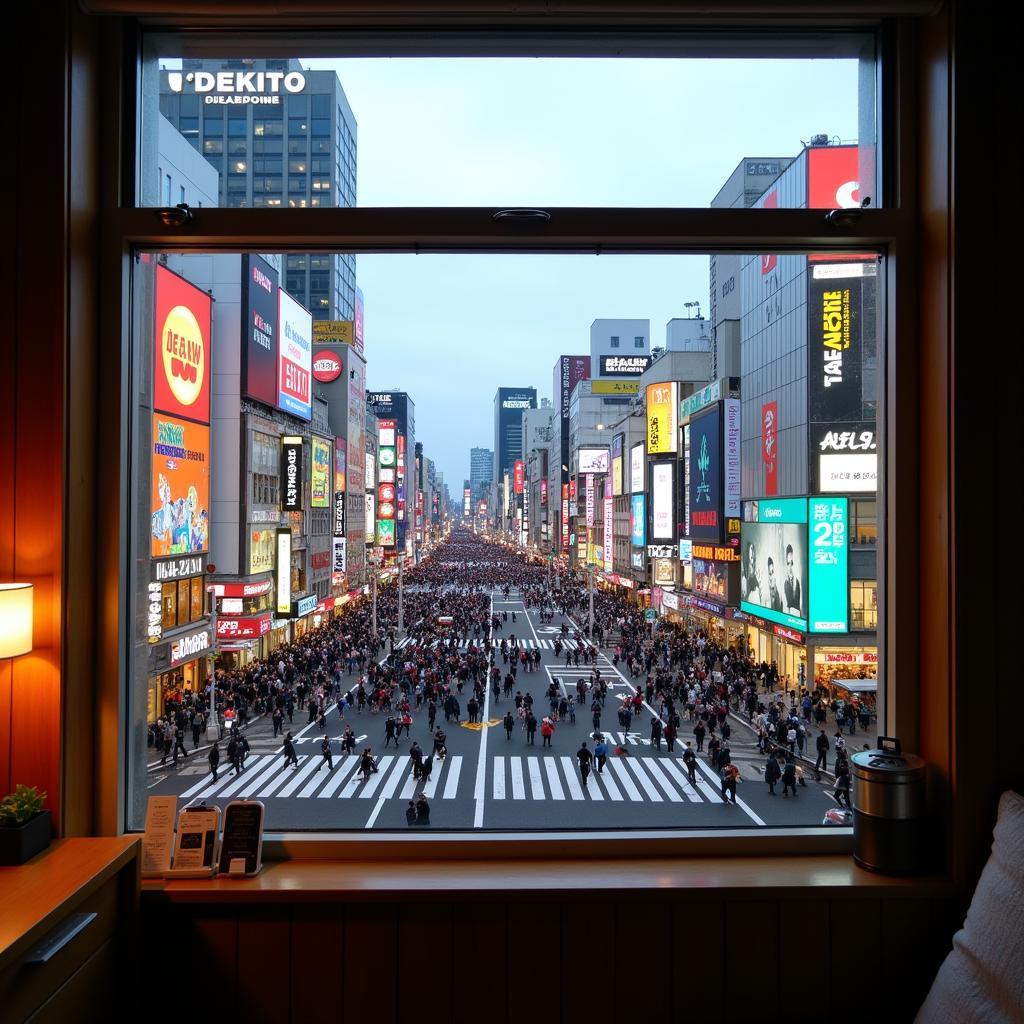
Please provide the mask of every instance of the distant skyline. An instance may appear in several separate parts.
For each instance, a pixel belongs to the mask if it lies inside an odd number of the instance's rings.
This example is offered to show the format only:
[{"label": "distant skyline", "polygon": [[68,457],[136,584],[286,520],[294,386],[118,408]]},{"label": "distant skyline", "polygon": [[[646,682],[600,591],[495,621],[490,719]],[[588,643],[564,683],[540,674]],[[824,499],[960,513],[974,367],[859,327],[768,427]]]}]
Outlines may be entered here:
[{"label": "distant skyline", "polygon": [[[362,206],[707,206],[741,159],[748,156],[794,157],[814,133],[855,142],[857,129],[857,72],[856,61],[600,59],[319,59],[302,60],[307,69],[336,69],[358,123],[357,205]],[[697,300],[704,317],[709,315],[708,258],[695,256],[487,255],[360,255],[356,279],[364,293],[368,388],[408,390],[416,405],[417,437],[437,464],[455,499],[470,471],[469,448],[493,446],[493,396],[499,385],[531,386],[550,399],[552,369],[558,354],[589,352],[589,325],[601,318],[650,318],[652,345],[664,345],[667,320],[689,313],[682,303]]]}]

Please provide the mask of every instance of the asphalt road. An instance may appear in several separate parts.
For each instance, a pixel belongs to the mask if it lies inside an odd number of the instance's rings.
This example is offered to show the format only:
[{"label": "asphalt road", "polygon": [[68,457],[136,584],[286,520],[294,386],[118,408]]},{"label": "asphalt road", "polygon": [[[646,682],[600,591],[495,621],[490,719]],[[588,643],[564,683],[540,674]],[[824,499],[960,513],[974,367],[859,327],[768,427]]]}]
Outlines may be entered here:
[{"label": "asphalt road", "polygon": [[[836,806],[827,789],[809,778],[796,797],[770,796],[758,770],[764,762],[749,731],[734,721],[730,748],[741,773],[737,805],[723,803],[718,776],[703,754],[698,757],[697,786],[689,785],[680,750],[692,736],[692,724],[684,720],[674,754],[653,748],[649,739],[653,709],[646,706],[627,731],[618,722],[619,695],[635,691],[612,662],[610,649],[602,649],[598,665],[610,688],[601,719],[601,731],[630,756],[610,756],[603,776],[593,772],[584,788],[574,755],[584,740],[593,748],[590,706],[577,710],[576,723],[558,723],[550,748],[543,747],[539,729],[532,747],[519,723],[508,740],[501,721],[514,702],[488,694],[480,725],[465,722],[470,686],[461,698],[462,723],[444,723],[441,709],[436,720],[446,729],[448,757],[435,763],[426,791],[431,807],[432,829],[719,829],[725,827],[804,827],[821,825],[825,811]],[[415,711],[411,737],[384,749],[384,715],[349,709],[343,721],[333,707],[326,716],[334,754],[334,767],[329,773],[320,752],[322,732],[297,709],[292,727],[300,765],[286,768],[279,738],[273,738],[269,718],[252,724],[247,734],[251,747],[244,772],[235,778],[223,761],[214,784],[202,750],[176,768],[150,770],[149,795],[175,794],[184,802],[225,805],[233,799],[254,798],[266,803],[266,830],[406,830],[405,806],[425,788],[412,778],[408,751],[414,738],[427,753],[433,748],[425,710]],[[590,676],[590,665],[568,668],[552,648],[563,618],[557,614],[552,625],[543,624],[514,594],[506,601],[495,591],[494,611],[509,611],[509,620],[494,636],[516,637],[529,649],[541,649],[542,661],[537,672],[518,672],[515,689],[532,693],[538,721],[548,710],[546,691],[552,679],[574,694],[577,678]],[[358,757],[341,757],[339,738],[345,724],[352,724],[360,751],[368,744],[380,758],[379,771],[364,783],[357,772]],[[398,642],[399,651],[411,641]]]}]

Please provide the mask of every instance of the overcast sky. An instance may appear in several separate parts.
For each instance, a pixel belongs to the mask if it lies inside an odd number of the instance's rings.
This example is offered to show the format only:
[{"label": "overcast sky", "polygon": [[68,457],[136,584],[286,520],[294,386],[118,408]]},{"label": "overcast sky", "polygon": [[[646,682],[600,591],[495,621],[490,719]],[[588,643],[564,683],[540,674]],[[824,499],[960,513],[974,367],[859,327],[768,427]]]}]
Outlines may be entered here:
[{"label": "overcast sky", "polygon": [[[335,68],[358,123],[358,206],[707,206],[743,157],[792,157],[817,132],[853,142],[857,131],[857,73],[854,61],[709,61],[613,59],[356,59],[302,61],[307,69]],[[558,354],[589,353],[589,327],[595,318],[650,318],[652,345],[663,344],[667,320],[689,314],[682,303],[697,300],[704,317],[709,314],[707,258],[664,256],[516,256],[364,255],[357,259],[357,280],[365,295],[365,339],[369,388],[408,390],[416,406],[417,438],[439,466],[454,498],[469,475],[469,448],[493,446],[493,397],[498,386],[536,386],[539,397],[551,397],[552,368]]]}]

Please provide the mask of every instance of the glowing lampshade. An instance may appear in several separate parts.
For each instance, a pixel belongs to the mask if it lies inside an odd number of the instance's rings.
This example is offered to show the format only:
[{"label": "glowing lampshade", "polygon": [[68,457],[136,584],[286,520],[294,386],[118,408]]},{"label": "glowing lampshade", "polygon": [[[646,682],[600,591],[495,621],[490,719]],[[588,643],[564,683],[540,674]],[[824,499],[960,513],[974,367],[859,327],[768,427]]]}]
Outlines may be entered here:
[{"label": "glowing lampshade", "polygon": [[0,658],[12,658],[32,652],[33,614],[33,585],[24,583],[0,584]]}]

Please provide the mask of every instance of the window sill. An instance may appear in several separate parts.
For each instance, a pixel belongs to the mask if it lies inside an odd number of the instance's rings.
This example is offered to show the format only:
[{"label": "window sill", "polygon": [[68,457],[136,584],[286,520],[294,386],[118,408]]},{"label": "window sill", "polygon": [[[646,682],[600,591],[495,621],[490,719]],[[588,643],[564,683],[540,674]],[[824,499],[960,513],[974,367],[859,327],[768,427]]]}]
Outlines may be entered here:
[{"label": "window sill", "polygon": [[558,893],[560,900],[591,900],[596,890],[606,896],[685,892],[687,899],[706,897],[710,899],[763,897],[832,899],[861,897],[932,900],[953,895],[954,886],[942,876],[899,878],[877,875],[857,867],[848,855],[813,855],[804,857],[656,858],[625,861],[621,858],[517,860],[463,860],[456,865],[440,860],[292,860],[267,863],[257,877],[143,881],[142,894],[147,901],[193,904],[277,904],[427,900],[472,900]]}]

